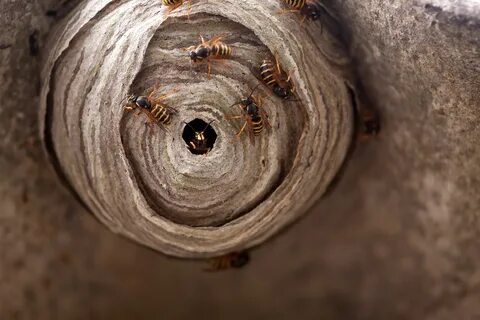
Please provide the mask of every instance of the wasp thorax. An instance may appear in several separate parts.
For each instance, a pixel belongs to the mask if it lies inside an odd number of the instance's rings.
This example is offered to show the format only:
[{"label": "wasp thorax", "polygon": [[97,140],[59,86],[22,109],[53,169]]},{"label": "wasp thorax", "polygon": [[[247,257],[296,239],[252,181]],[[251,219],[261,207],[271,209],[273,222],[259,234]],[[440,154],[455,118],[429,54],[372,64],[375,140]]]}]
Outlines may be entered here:
[{"label": "wasp thorax", "polygon": [[247,113],[251,115],[256,114],[258,113],[258,109],[257,105],[252,102],[250,102],[247,106]]},{"label": "wasp thorax", "polygon": [[144,96],[140,96],[136,98],[135,102],[137,105],[138,106],[142,108],[149,109],[151,108],[151,104],[148,98],[149,97]]},{"label": "wasp thorax", "polygon": [[215,143],[217,136],[216,132],[211,125],[212,121],[208,123],[201,119],[197,118],[189,122],[185,122],[185,126],[183,130],[182,137],[185,142],[187,147],[192,154],[198,155],[207,154],[213,147]]}]

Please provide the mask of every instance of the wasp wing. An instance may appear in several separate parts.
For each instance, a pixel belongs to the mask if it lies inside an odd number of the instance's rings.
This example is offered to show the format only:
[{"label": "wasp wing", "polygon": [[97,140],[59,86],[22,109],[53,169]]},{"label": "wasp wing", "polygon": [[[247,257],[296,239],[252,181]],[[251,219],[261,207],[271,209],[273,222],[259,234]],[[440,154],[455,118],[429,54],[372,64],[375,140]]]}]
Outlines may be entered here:
[{"label": "wasp wing", "polygon": [[260,114],[262,118],[263,122],[267,129],[271,129],[272,127],[269,121],[269,119],[268,115],[265,110],[261,106],[259,109]]},{"label": "wasp wing", "polygon": [[255,145],[255,137],[253,129],[253,125],[252,120],[249,116],[245,116],[245,120],[247,121],[247,127],[249,139],[252,145]]},{"label": "wasp wing", "polygon": [[223,33],[211,39],[204,42],[206,43],[203,44],[208,45],[213,45],[217,43],[221,42],[221,41],[226,35],[226,33]]}]

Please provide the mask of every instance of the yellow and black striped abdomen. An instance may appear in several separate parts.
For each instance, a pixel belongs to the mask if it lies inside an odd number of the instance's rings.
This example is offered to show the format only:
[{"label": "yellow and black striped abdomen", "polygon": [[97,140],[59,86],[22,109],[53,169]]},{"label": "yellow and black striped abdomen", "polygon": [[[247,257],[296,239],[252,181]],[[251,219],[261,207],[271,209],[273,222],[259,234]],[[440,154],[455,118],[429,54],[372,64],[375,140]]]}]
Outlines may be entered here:
[{"label": "yellow and black striped abdomen", "polygon": [[305,6],[306,2],[306,0],[284,0],[291,8],[295,10],[299,10],[303,8]]},{"label": "yellow and black striped abdomen", "polygon": [[253,135],[254,134],[256,136],[260,135],[264,128],[263,123],[263,119],[260,117],[256,117],[258,118],[253,118],[251,122],[252,124]]},{"label": "yellow and black striped abdomen", "polygon": [[211,56],[214,58],[227,58],[231,56],[232,52],[232,48],[226,44],[221,42],[219,42],[212,45],[211,50]]},{"label": "yellow and black striped abdomen", "polygon": [[162,0],[163,5],[168,6],[175,6],[183,4],[183,0]]},{"label": "yellow and black striped abdomen", "polygon": [[210,268],[205,269],[205,271],[219,271],[231,268],[232,266],[231,255],[225,255],[227,256],[223,256],[215,258],[209,259],[210,264]]},{"label": "yellow and black striped abdomen", "polygon": [[274,74],[275,70],[275,67],[271,60],[264,60],[260,68],[261,77],[263,81],[267,86],[272,87],[275,83],[276,85],[277,81]]},{"label": "yellow and black striped abdomen", "polygon": [[209,260],[210,264],[210,268],[204,270],[206,271],[218,271],[227,269],[232,268],[240,268],[244,266],[249,262],[250,258],[247,252],[234,252],[220,257],[214,258]]},{"label": "yellow and black striped abdomen", "polygon": [[167,125],[170,123],[171,119],[170,113],[167,107],[161,104],[156,104],[151,110],[150,112],[153,117],[159,122],[164,124]]}]

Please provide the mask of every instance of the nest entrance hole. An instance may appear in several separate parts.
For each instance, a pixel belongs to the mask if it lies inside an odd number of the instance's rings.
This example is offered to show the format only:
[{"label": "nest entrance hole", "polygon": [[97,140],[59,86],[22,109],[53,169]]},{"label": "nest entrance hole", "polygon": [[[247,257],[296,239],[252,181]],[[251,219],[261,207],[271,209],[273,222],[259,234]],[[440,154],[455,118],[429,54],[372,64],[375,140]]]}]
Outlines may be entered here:
[{"label": "nest entrance hole", "polygon": [[208,153],[213,147],[217,138],[217,134],[214,129],[211,125],[213,121],[211,121],[208,123],[201,119],[197,118],[189,122],[185,122],[185,126],[183,130],[182,137],[186,144],[190,152],[195,155],[203,155]]}]

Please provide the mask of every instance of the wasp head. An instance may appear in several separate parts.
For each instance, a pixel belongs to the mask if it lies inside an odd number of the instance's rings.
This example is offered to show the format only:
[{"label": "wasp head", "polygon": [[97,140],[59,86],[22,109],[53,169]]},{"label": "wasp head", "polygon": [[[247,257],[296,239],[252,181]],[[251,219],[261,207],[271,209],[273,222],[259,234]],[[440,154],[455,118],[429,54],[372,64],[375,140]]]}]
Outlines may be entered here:
[{"label": "wasp head", "polygon": [[128,95],[127,98],[127,104],[134,104],[136,102],[137,98],[138,97],[132,94],[130,95]]},{"label": "wasp head", "polygon": [[195,140],[199,142],[202,141],[206,140],[205,139],[204,133],[203,131],[201,132],[195,132]]},{"label": "wasp head", "polygon": [[193,50],[189,52],[189,56],[192,61],[195,62],[196,62],[198,58],[197,55],[196,51]]},{"label": "wasp head", "polygon": [[285,99],[289,97],[291,93],[291,90],[285,88],[278,85],[276,85],[273,89],[274,92],[277,96],[282,98]]},{"label": "wasp head", "polygon": [[197,48],[199,49],[189,51],[189,56],[192,61],[195,62],[202,60],[208,57],[209,53],[209,49],[205,47],[204,47]]},{"label": "wasp head", "polygon": [[130,111],[136,108],[136,104],[137,96],[136,96],[132,94],[130,95],[129,95],[123,100],[124,102],[126,98],[126,103],[124,107],[124,108],[126,111]]},{"label": "wasp head", "polygon": [[321,13],[319,7],[314,4],[305,4],[305,6],[301,9],[301,13],[309,19],[312,20],[317,20],[320,16]]},{"label": "wasp head", "polygon": [[249,97],[242,99],[241,102],[242,105],[247,106],[251,105],[255,103],[254,99],[250,96]]}]

